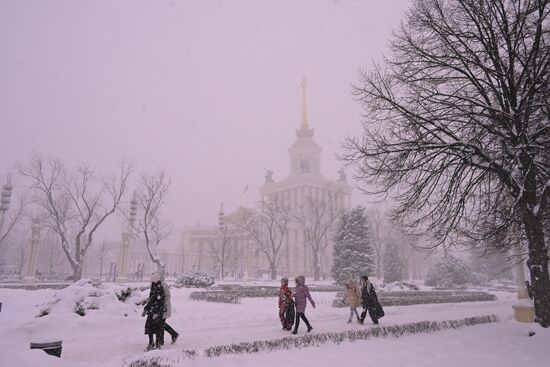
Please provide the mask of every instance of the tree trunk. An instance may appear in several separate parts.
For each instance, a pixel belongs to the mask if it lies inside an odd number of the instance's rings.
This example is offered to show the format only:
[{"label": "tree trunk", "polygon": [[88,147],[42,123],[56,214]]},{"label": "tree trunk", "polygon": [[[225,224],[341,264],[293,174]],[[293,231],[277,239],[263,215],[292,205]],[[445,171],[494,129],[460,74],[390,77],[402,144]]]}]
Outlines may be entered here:
[{"label": "tree trunk", "polygon": [[76,264],[72,266],[73,274],[72,279],[74,283],[82,278],[82,264]]},{"label": "tree trunk", "polygon": [[277,271],[276,264],[274,263],[270,263],[271,276],[271,280],[276,280],[277,276]]},{"label": "tree trunk", "polygon": [[549,260],[545,244],[543,226],[539,217],[534,215],[529,209],[524,209],[523,221],[528,240],[529,254],[527,264],[529,268],[533,293],[536,320],[544,327],[550,326],[550,281],[548,269],[548,264]]},{"label": "tree trunk", "polygon": [[320,270],[319,259],[319,255],[318,251],[313,251],[313,260],[314,280],[316,281],[320,280]]}]

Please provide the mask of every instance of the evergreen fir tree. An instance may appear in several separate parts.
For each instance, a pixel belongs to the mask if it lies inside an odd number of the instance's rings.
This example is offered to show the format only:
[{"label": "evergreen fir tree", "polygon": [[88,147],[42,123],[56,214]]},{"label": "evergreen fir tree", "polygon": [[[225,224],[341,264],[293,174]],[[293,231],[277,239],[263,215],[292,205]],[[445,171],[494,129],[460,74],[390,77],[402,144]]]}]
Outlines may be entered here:
[{"label": "evergreen fir tree", "polygon": [[384,271],[384,283],[389,283],[403,280],[403,276],[405,265],[398,246],[392,242],[386,248],[383,261]]},{"label": "evergreen fir tree", "polygon": [[359,279],[361,275],[369,275],[374,269],[375,252],[373,242],[365,212],[365,207],[359,206],[342,215],[339,222],[336,235],[333,255],[334,261],[332,269],[333,278],[337,284],[341,284],[346,280],[350,278],[355,280]]}]

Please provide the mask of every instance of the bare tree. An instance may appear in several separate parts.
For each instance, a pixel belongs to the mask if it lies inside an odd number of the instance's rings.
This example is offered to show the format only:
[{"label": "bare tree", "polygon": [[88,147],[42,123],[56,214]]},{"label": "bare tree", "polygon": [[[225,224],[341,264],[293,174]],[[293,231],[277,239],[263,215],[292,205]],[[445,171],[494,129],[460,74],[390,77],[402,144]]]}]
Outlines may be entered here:
[{"label": "bare tree", "polygon": [[257,210],[241,208],[234,214],[235,225],[248,233],[256,244],[258,248],[265,256],[269,264],[272,280],[276,280],[278,267],[282,254],[282,248],[289,224],[291,220],[291,214],[289,209],[283,205],[277,200],[261,201]]},{"label": "bare tree", "polygon": [[52,231],[46,231],[41,238],[41,242],[39,246],[38,267],[49,279],[54,275],[58,275],[63,272],[67,265],[63,251],[53,236],[57,234],[52,235]]},{"label": "bare tree", "polygon": [[311,197],[306,198],[305,203],[295,208],[293,214],[295,219],[301,226],[304,232],[306,244],[311,250],[312,261],[314,274],[314,280],[319,280],[321,271],[321,257],[329,243],[328,238],[334,230],[336,222],[343,210],[337,204],[337,194],[328,194],[324,199],[314,199]]},{"label": "bare tree", "polygon": [[132,170],[127,163],[120,163],[118,176],[110,176],[100,180],[88,166],[83,165],[69,172],[62,161],[55,159],[46,159],[39,155],[34,155],[27,165],[19,165],[19,172],[32,180],[32,187],[35,193],[35,201],[42,211],[42,223],[56,234],[63,250],[71,266],[74,280],[82,278],[82,267],[85,256],[93,242],[93,237],[98,228],[115,212],[121,201],[126,190],[127,180]]},{"label": "bare tree", "polygon": [[163,211],[165,207],[169,191],[170,181],[164,172],[160,172],[155,174],[143,174],[140,178],[136,194],[136,198],[138,210],[137,219],[132,225],[138,236],[142,236],[145,242],[150,259],[157,266],[163,280],[165,273],[165,266],[159,255],[159,246],[162,241],[170,235],[171,231],[169,226],[163,216]]},{"label": "bare tree", "polygon": [[220,267],[220,277],[223,281],[225,274],[225,267],[229,262],[232,256],[233,252],[233,248],[231,240],[232,238],[232,229],[225,226],[220,228],[220,234],[219,241],[215,241],[211,243],[211,253],[213,254],[216,261]]},{"label": "bare tree", "polygon": [[103,267],[105,263],[106,257],[109,249],[105,240],[97,247],[96,252],[96,260],[99,266],[99,278],[102,279],[103,273]]},{"label": "bare tree", "polygon": [[[386,68],[375,66],[373,72],[363,72],[355,93],[365,108],[364,139],[347,139],[348,153],[346,159],[357,164],[357,176],[366,184],[394,194],[401,207],[394,213],[412,228],[421,228],[435,237],[439,244],[483,230],[486,238],[492,238],[499,235],[485,218],[501,211],[520,219],[527,241],[537,320],[544,326],[550,325],[550,280],[548,274],[548,257],[543,230],[550,192],[550,58],[549,0],[417,0],[413,4],[399,30],[394,33],[391,56],[385,60]],[[506,197],[512,197],[511,206],[506,204]]]}]

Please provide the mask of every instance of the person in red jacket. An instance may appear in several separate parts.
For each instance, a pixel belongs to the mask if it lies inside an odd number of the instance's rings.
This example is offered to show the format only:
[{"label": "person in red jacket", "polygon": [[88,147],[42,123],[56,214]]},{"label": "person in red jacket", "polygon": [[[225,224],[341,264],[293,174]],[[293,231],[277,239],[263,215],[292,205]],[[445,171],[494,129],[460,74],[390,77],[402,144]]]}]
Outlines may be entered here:
[{"label": "person in red jacket", "polygon": [[294,323],[294,302],[292,299],[292,292],[288,286],[288,279],[285,277],[281,279],[281,286],[279,290],[279,300],[278,304],[279,308],[279,316],[282,326],[283,330],[291,330]]}]

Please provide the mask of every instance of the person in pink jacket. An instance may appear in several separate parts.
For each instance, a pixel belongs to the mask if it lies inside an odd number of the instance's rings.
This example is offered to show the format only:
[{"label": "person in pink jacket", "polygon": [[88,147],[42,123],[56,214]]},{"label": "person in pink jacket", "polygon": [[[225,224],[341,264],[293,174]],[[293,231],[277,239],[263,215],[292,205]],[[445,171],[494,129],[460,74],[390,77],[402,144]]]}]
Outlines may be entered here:
[{"label": "person in pink jacket", "polygon": [[313,308],[315,308],[315,303],[311,296],[308,288],[305,284],[305,276],[301,275],[295,278],[296,285],[295,294],[292,296],[295,297],[296,315],[296,319],[294,329],[292,334],[297,334],[301,318],[304,321],[307,327],[307,332],[309,332],[313,329],[305,315],[305,309],[307,304],[307,300],[309,300]]}]

